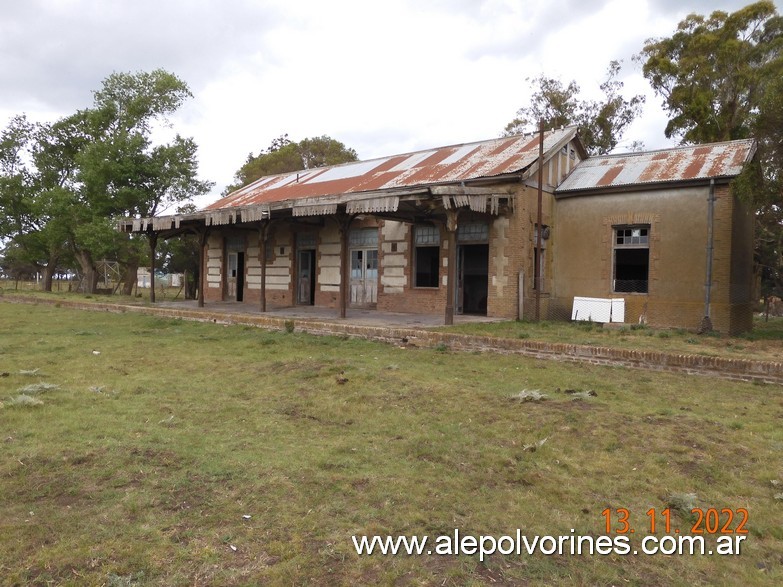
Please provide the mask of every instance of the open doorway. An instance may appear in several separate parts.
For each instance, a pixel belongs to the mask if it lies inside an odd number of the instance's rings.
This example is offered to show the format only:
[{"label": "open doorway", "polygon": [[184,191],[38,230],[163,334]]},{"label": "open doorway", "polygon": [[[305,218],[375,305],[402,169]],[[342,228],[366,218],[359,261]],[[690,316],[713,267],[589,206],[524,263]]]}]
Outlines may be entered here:
[{"label": "open doorway", "polygon": [[316,257],[314,249],[298,250],[297,261],[297,303],[301,305],[314,305],[315,301],[315,274],[315,267]]},{"label": "open doorway", "polygon": [[229,251],[227,255],[227,300],[241,302],[243,301],[245,263],[245,255],[243,251]]},{"label": "open doorway", "polygon": [[489,244],[467,244],[457,246],[457,289],[456,296],[457,314],[468,314],[487,315],[489,251]]}]

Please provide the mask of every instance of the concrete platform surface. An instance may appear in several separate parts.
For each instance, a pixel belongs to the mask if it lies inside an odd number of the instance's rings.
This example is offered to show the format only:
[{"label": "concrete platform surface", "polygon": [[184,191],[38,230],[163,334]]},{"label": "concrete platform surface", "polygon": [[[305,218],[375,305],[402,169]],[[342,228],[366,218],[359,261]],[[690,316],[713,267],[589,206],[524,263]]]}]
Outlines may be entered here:
[{"label": "concrete platform surface", "polygon": [[[261,315],[277,318],[354,324],[369,326],[430,328],[444,325],[445,315],[401,313],[380,311],[374,309],[348,308],[346,319],[339,318],[339,310],[313,306],[302,306],[270,308],[263,314],[256,305],[239,302],[207,302],[203,308],[199,308],[195,300],[169,302],[171,301],[156,302],[155,306],[176,309],[186,309],[190,311],[221,312],[236,314]],[[478,322],[498,322],[506,319],[475,315],[454,315],[454,324],[460,324]]]}]

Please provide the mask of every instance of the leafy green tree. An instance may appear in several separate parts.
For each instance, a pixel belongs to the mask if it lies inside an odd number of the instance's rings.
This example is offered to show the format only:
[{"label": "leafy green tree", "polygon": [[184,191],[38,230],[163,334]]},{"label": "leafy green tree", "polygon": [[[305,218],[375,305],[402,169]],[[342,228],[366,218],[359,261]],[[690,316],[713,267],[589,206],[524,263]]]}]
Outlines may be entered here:
[{"label": "leafy green tree", "polygon": [[53,273],[61,262],[67,261],[69,265],[73,263],[73,233],[78,217],[77,213],[81,207],[76,179],[78,170],[76,156],[89,140],[78,128],[84,116],[78,113],[49,125],[38,125],[33,152],[34,169],[33,192],[29,199],[33,221],[25,239],[25,248],[42,260],[43,290],[51,291]]},{"label": "leafy green tree", "polygon": [[783,20],[772,1],[764,0],[749,5],[733,13],[715,11],[708,17],[692,14],[685,18],[671,37],[648,40],[638,58],[643,64],[643,72],[655,91],[663,100],[663,107],[670,114],[665,135],[680,138],[683,143],[699,143],[755,137],[758,142],[758,153],[755,161],[735,183],[735,191],[756,208],[756,261],[762,280],[762,294],[783,296],[783,118]]},{"label": "leafy green tree", "polygon": [[95,105],[86,113],[84,130],[93,139],[77,155],[82,196],[88,205],[81,210],[83,214],[74,233],[74,248],[85,275],[90,274],[91,289],[95,280],[95,261],[112,251],[119,256],[126,251],[126,257],[117,259],[126,266],[126,284],[135,282],[139,258],[136,247],[122,245],[123,236],[114,231],[112,219],[118,216],[154,216],[167,207],[208,192],[213,184],[197,179],[196,143],[191,139],[177,135],[169,144],[153,145],[151,135],[155,125],[168,123],[168,118],[192,95],[185,82],[162,69],[147,73],[115,73],[104,81],[102,89],[95,93]]},{"label": "leafy green tree", "polygon": [[115,218],[136,215],[153,216],[170,206],[207,192],[213,184],[197,179],[196,143],[191,139],[178,136],[166,144],[153,144],[152,135],[156,126],[168,124],[168,117],[192,95],[184,81],[161,69],[150,72],[111,74],[95,94],[93,106],[48,125],[31,125],[22,117],[16,117],[0,137],[0,201],[4,209],[0,222],[0,236],[13,237],[18,246],[14,249],[17,256],[24,250],[31,260],[47,268],[51,285],[51,273],[62,258],[72,255],[81,267],[88,291],[94,291],[97,285],[96,261],[105,258],[116,259],[126,266],[126,285],[135,283],[141,248],[138,239],[115,231]]},{"label": "leafy green tree", "polygon": [[355,150],[347,147],[341,142],[324,135],[319,137],[306,138],[299,142],[292,142],[285,134],[273,140],[269,148],[263,151],[257,156],[250,153],[242,167],[235,173],[234,183],[226,187],[223,193],[224,196],[264,176],[298,171],[356,161],[358,157]]},{"label": "leafy green tree", "polygon": [[63,218],[51,204],[59,196],[48,189],[57,187],[55,183],[47,185],[49,177],[39,169],[40,141],[49,128],[31,123],[22,115],[13,118],[0,136],[0,213],[0,237],[10,239],[12,245],[9,249],[16,263],[35,267],[37,272],[43,272],[43,289],[50,291],[52,286],[52,277],[59,263],[64,257],[63,253],[65,237],[61,230]]},{"label": "leafy green tree", "polygon": [[35,128],[23,114],[12,118],[0,135],[0,238],[13,238],[23,233],[29,224],[30,219],[29,198],[31,191],[31,173],[25,161],[29,155]]},{"label": "leafy green tree", "polygon": [[747,138],[753,134],[761,105],[772,82],[783,75],[781,56],[781,29],[783,25],[772,1],[764,0],[747,6],[731,14],[717,10],[708,17],[692,14],[679,23],[677,30],[671,37],[648,40],[638,58],[643,62],[643,73],[657,94],[663,98],[663,107],[668,111],[670,118],[665,131],[667,137],[680,137],[686,144]]},{"label": "leafy green tree", "polygon": [[620,62],[612,61],[609,66],[606,80],[599,86],[605,97],[599,101],[583,100],[579,98],[580,88],[576,82],[572,81],[566,86],[559,80],[542,75],[529,81],[536,87],[530,105],[519,110],[516,118],[507,124],[503,134],[507,136],[538,128],[541,120],[546,128],[561,127],[575,124],[579,126],[579,136],[589,154],[602,154],[610,152],[616,147],[626,128],[640,113],[645,100],[644,96],[638,95],[626,100],[621,93],[624,84],[616,78],[620,71]]}]

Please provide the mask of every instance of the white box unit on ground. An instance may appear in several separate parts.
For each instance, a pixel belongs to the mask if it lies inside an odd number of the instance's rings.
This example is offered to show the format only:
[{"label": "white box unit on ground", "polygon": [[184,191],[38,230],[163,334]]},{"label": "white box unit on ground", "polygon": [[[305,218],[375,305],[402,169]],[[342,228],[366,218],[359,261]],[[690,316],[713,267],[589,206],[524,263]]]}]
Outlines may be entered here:
[{"label": "white box unit on ground", "polygon": [[624,322],[624,312],[625,300],[621,298],[614,299],[604,298],[574,297],[571,319],[575,321],[588,321],[604,323],[613,322]]}]

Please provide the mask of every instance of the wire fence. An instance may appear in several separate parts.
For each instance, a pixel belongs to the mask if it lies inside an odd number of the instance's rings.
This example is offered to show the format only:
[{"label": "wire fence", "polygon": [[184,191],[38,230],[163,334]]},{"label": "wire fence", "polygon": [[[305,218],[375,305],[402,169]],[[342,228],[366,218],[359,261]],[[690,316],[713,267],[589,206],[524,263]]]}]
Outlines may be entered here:
[{"label": "wire fence", "polygon": [[[162,300],[170,300],[183,299],[185,294],[183,285],[180,281],[173,284],[171,280],[156,279],[155,286],[156,295]],[[0,291],[12,291],[25,292],[44,291],[42,280],[30,280],[0,279]],[[60,279],[54,278],[52,282],[52,293],[85,293],[78,278]],[[107,282],[100,281],[95,295],[119,295],[123,293],[121,285],[115,282]],[[148,298],[150,293],[150,288],[148,283],[147,287],[134,285],[131,296],[135,297]]]}]

